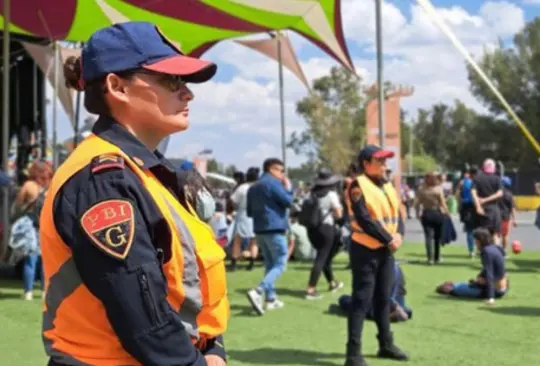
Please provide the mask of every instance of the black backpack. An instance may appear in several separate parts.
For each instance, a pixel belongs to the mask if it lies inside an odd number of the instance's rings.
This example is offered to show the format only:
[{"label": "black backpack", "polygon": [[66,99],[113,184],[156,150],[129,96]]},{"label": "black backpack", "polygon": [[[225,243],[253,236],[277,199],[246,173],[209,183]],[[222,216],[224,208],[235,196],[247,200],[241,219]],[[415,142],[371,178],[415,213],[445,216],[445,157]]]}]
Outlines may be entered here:
[{"label": "black backpack", "polygon": [[316,195],[312,194],[303,201],[301,209],[298,220],[299,224],[309,229],[316,228],[320,226],[326,217],[327,215],[323,217],[322,213],[319,207],[319,199]]}]

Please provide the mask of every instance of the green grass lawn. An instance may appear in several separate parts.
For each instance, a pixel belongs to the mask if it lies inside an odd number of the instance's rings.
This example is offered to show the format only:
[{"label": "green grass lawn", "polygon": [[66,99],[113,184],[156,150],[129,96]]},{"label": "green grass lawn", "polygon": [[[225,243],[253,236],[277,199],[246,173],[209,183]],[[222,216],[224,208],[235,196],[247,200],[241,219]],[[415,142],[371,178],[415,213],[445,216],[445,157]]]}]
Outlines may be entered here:
[{"label": "green grass lawn", "polygon": [[[539,365],[540,349],[538,342],[540,335],[540,252],[527,252],[508,260],[511,283],[511,291],[508,297],[489,308],[479,301],[462,301],[438,296],[433,292],[436,285],[445,280],[467,280],[475,276],[480,262],[464,257],[465,249],[456,245],[444,249],[445,261],[441,266],[428,267],[423,264],[423,246],[410,245],[403,248],[398,257],[403,260],[403,268],[407,278],[408,302],[415,312],[411,321],[393,326],[397,343],[409,353],[412,360],[409,364],[417,366],[467,366]],[[240,270],[228,276],[232,318],[225,340],[229,353],[229,365],[243,366],[252,365],[315,365],[326,366],[343,365],[346,336],[346,319],[326,312],[328,305],[336,301],[339,295],[326,293],[324,279],[320,283],[320,291],[325,295],[322,301],[307,301],[302,298],[311,265],[303,263],[292,263],[278,283],[279,294],[287,306],[283,309],[268,313],[263,317],[254,316],[244,292],[257,283],[262,275],[260,267],[252,272]],[[5,281],[0,283],[1,292],[0,303],[0,352],[3,365],[44,365],[46,361],[42,347],[40,333],[40,301],[28,302],[20,300],[20,285]],[[367,323],[364,333],[365,352],[371,365],[395,365],[395,362],[374,359],[377,349],[375,324]],[[344,268],[346,260],[343,254],[338,259],[335,266],[338,277],[346,283],[345,293],[349,291],[350,275]]]}]

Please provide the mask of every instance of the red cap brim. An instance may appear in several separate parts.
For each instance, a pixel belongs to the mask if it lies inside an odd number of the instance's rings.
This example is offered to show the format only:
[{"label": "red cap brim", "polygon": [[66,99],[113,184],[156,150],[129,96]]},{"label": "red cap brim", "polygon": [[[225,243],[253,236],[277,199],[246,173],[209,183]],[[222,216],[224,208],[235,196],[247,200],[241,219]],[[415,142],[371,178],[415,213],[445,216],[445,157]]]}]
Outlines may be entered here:
[{"label": "red cap brim", "polygon": [[211,79],[215,74],[217,70],[217,67],[214,63],[187,56],[179,55],[163,59],[152,64],[143,66],[144,69],[150,70],[155,72],[182,76],[186,82],[195,83],[202,83]]},{"label": "red cap brim", "polygon": [[372,155],[372,157],[377,158],[391,158],[395,156],[394,152],[389,150],[379,150]]}]

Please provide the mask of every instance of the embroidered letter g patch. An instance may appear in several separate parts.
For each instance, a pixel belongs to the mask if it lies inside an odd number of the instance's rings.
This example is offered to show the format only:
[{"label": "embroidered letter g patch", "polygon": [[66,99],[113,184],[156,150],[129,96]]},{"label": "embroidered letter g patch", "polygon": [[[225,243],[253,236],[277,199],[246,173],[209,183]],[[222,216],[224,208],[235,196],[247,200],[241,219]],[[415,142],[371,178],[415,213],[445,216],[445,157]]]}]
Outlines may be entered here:
[{"label": "embroidered letter g patch", "polygon": [[133,242],[134,236],[134,211],[131,202],[119,199],[117,200],[109,200],[98,203],[93,206],[84,213],[80,221],[81,225],[88,236],[97,247],[107,254],[115,258],[122,260],[126,258]]}]

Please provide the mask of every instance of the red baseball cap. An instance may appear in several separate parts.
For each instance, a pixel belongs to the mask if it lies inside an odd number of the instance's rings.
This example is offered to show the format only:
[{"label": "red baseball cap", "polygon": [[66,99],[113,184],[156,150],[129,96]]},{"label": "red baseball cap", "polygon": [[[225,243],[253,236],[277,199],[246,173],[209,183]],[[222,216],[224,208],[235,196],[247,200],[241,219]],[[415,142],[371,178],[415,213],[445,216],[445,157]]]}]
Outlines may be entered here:
[{"label": "red baseball cap", "polygon": [[86,82],[100,78],[110,73],[118,72],[142,68],[160,73],[182,76],[183,81],[194,83],[200,83],[210,80],[215,74],[218,68],[214,63],[185,55],[175,44],[165,37],[158,27],[148,22],[130,21],[132,22],[119,23],[96,31],[90,38],[83,48],[81,56],[82,62],[82,79]]},{"label": "red baseball cap", "polygon": [[358,159],[358,160],[362,161],[369,160],[372,158],[381,158],[385,159],[387,158],[391,158],[395,156],[394,152],[390,150],[383,149],[379,146],[370,144],[371,145],[367,145],[359,152]]}]

